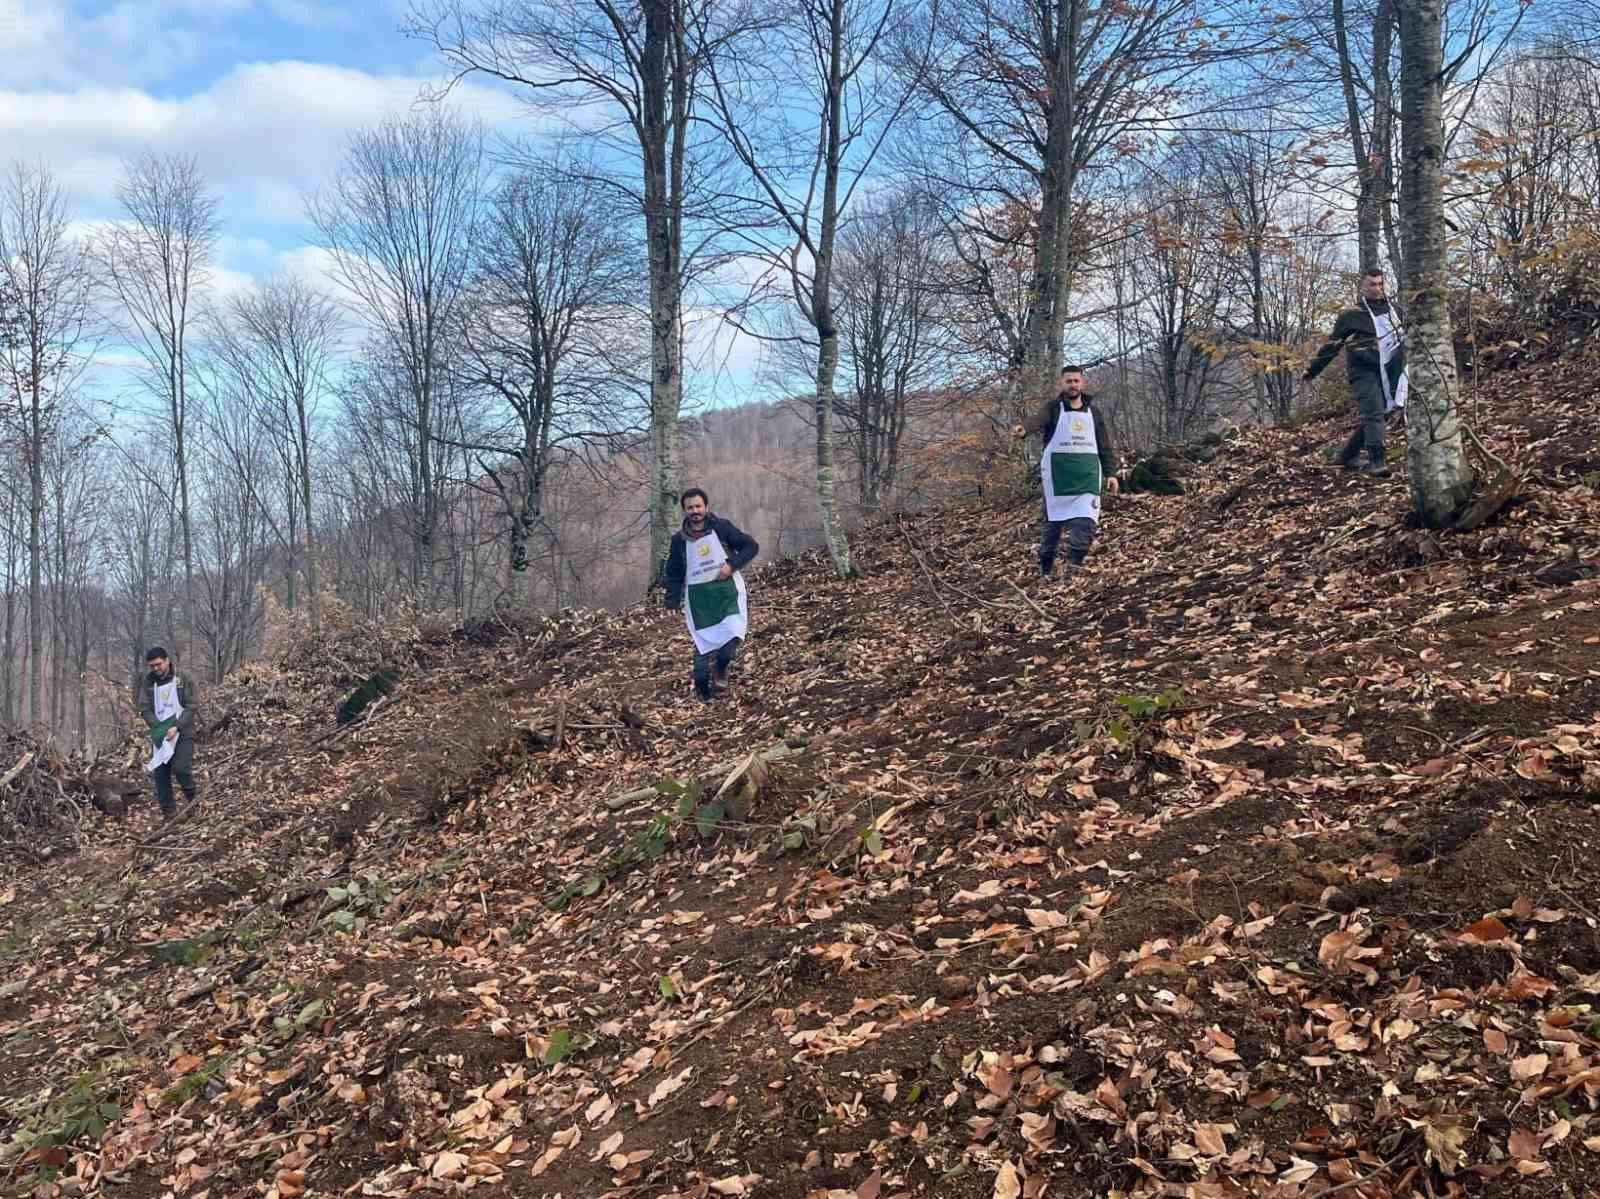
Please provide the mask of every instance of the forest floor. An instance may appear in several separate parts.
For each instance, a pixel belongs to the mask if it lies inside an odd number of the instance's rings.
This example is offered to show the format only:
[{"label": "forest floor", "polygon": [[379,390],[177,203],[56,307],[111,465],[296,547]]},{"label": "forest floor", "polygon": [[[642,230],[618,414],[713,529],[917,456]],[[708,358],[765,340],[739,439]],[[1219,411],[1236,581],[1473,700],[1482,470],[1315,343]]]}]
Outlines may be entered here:
[{"label": "forest floor", "polygon": [[[706,707],[690,701],[687,639],[678,618],[645,609],[323,646],[284,665],[246,668],[207,702],[200,812],[163,825],[147,800],[47,864],[8,863],[0,883],[0,1186],[19,1193],[205,1199],[463,1192],[526,1196],[1177,1196],[1594,1195],[1600,1182],[1600,421],[1593,362],[1562,362],[1502,376],[1476,427],[1529,480],[1509,510],[1481,531],[1435,537],[1408,527],[1406,481],[1345,476],[1329,462],[1344,420],[1246,433],[1188,479],[1189,495],[1111,500],[1089,570],[1069,582],[1034,579],[1035,500],[888,519],[855,539],[861,579],[836,581],[818,556],[763,565],[750,576],[752,633],[729,695]],[[334,706],[382,660],[402,667],[397,690],[355,724],[336,730]]]}]

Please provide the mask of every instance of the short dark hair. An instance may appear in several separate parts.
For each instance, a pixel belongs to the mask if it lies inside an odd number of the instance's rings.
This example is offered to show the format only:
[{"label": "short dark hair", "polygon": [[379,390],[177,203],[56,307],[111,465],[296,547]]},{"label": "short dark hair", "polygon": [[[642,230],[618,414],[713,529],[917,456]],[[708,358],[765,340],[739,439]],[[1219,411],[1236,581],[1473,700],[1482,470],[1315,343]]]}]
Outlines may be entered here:
[{"label": "short dark hair", "polygon": [[1375,267],[1370,267],[1363,271],[1363,277],[1384,277],[1385,273],[1381,268]]},{"label": "short dark hair", "polygon": [[1059,372],[1063,375],[1071,373],[1084,374],[1084,367],[1074,364],[1070,364],[1062,367],[1061,372]]},{"label": "short dark hair", "polygon": [[170,656],[165,648],[160,646],[154,646],[146,651],[145,660],[147,663],[157,659],[169,659]]},{"label": "short dark hair", "polygon": [[698,497],[709,506],[709,498],[706,492],[700,487],[690,487],[682,492],[680,496],[680,508],[685,508],[688,498]]}]

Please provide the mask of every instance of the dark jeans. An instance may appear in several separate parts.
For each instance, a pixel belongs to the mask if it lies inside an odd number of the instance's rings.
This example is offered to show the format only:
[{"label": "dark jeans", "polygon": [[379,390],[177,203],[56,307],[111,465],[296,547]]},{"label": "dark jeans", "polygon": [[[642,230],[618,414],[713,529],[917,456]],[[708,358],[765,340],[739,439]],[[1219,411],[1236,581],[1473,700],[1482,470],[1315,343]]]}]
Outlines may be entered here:
[{"label": "dark jeans", "polygon": [[708,653],[696,652],[693,665],[693,677],[696,696],[702,699],[711,699],[712,670],[714,665],[717,682],[725,681],[729,668],[736,657],[742,644],[742,639],[734,638],[717,649]]},{"label": "dark jeans", "polygon": [[1354,465],[1364,445],[1370,463],[1381,466],[1385,461],[1384,431],[1385,427],[1385,401],[1382,382],[1376,375],[1363,375],[1351,378],[1351,387],[1357,401],[1359,414],[1355,427],[1339,455],[1340,464],[1349,467]]},{"label": "dark jeans", "polygon": [[1069,561],[1075,568],[1083,563],[1096,533],[1096,521],[1087,517],[1072,518],[1064,521],[1050,521],[1046,510],[1042,517],[1041,539],[1039,553],[1041,575],[1049,576],[1052,572],[1063,531],[1068,535]]},{"label": "dark jeans", "polygon": [[176,810],[173,788],[174,777],[187,802],[193,802],[197,796],[197,788],[193,773],[193,740],[187,736],[180,736],[172,758],[151,772],[162,814],[173,815]]}]

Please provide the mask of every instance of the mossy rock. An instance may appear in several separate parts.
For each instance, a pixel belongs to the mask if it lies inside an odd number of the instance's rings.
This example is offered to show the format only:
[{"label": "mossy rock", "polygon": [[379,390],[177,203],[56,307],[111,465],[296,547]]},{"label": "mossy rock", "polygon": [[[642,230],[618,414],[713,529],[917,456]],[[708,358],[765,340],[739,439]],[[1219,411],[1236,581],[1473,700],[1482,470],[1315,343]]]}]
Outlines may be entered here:
[{"label": "mossy rock", "polygon": [[1168,473],[1160,459],[1138,462],[1128,473],[1126,490],[1135,493],[1145,493],[1168,496],[1185,494],[1185,490],[1180,480]]},{"label": "mossy rock", "polygon": [[397,672],[386,667],[381,668],[366,680],[341,703],[336,713],[336,724],[341,727],[353,722],[377,699],[392,693],[398,680]]}]

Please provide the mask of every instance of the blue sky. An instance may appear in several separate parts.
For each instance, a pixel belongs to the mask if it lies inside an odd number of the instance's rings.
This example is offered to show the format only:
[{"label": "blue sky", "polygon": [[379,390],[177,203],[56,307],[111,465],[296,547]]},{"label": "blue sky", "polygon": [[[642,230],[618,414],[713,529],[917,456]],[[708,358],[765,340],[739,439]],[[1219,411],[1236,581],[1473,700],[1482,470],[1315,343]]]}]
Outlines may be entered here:
[{"label": "blue sky", "polygon": [[[302,215],[303,196],[334,171],[349,132],[409,106],[440,73],[425,48],[400,34],[402,0],[0,0],[0,28],[8,31],[8,52],[0,60],[0,156],[44,159],[73,195],[78,212],[87,220],[111,218],[121,161],[144,150],[193,153],[221,198],[225,234],[217,283],[225,291],[282,268],[316,275],[319,262]],[[494,129],[512,130],[529,119],[513,96],[483,86],[458,88],[455,103]]]},{"label": "blue sky", "polygon": [[[327,264],[303,215],[303,197],[334,173],[350,132],[407,108],[445,76],[426,46],[400,33],[409,0],[0,0],[0,23],[7,45],[0,59],[0,167],[13,158],[43,159],[69,191],[85,223],[116,217],[115,192],[123,160],[144,151],[193,153],[220,198],[224,233],[213,284],[222,295],[276,272],[292,272],[329,288]],[[692,373],[701,379],[700,399],[718,403],[738,403],[756,391],[752,368],[759,348],[727,330],[707,311],[689,330]],[[469,81],[454,88],[451,104],[482,122],[490,134],[525,135],[539,123],[514,94],[487,82]]]}]

